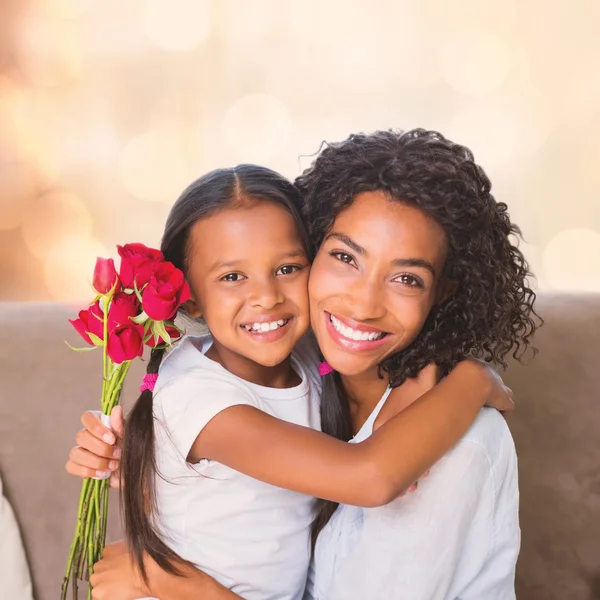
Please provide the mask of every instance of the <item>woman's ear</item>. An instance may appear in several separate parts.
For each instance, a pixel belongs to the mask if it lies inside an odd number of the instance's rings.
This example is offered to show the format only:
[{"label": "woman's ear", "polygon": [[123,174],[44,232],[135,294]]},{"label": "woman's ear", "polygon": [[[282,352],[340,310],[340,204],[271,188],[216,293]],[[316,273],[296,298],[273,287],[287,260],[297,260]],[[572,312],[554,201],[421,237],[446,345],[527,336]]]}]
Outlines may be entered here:
[{"label": "woman's ear", "polygon": [[199,307],[195,300],[189,298],[183,305],[184,309],[189,316],[194,319],[198,319],[202,317],[202,312]]},{"label": "woman's ear", "polygon": [[440,282],[437,293],[436,302],[438,304],[442,304],[455,293],[458,288],[458,282],[454,280],[445,279]]}]

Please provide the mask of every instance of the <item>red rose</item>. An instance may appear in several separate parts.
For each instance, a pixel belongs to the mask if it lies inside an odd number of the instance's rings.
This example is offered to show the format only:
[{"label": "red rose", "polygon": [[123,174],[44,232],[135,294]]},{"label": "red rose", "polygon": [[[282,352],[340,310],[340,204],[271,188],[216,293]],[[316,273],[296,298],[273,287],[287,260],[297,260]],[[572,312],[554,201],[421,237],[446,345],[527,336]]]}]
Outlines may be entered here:
[{"label": "red rose", "polygon": [[106,294],[115,287],[119,279],[116,271],[113,259],[107,259],[98,257],[96,261],[93,277],[93,288],[100,294]]},{"label": "red rose", "polygon": [[168,320],[174,316],[179,306],[190,298],[190,292],[188,284],[184,279],[182,271],[178,269],[170,262],[163,262],[156,269],[148,284],[144,290],[142,297],[142,303],[143,309],[150,318],[157,321]]},{"label": "red rose", "polygon": [[143,326],[132,323],[130,325],[119,327],[114,330],[109,334],[107,346],[107,353],[110,359],[116,364],[120,364],[126,361],[132,360],[137,357],[141,357],[143,353],[143,344],[144,330]]},{"label": "red rose", "polygon": [[[171,341],[178,339],[181,335],[180,331],[174,327],[166,326],[165,328],[171,339]],[[162,337],[158,336],[159,338],[157,342],[156,336],[153,335],[146,343],[150,347],[154,347],[159,344],[164,344],[165,340]]]},{"label": "red rose", "polygon": [[134,289],[134,279],[138,289],[141,289],[150,279],[157,265],[163,261],[163,256],[160,250],[149,248],[139,242],[117,247],[121,260],[119,277],[124,288]]},{"label": "red rose", "polygon": [[104,341],[104,326],[103,322],[104,316],[99,304],[98,300],[86,310],[79,311],[78,319],[69,321],[85,341],[87,344],[94,345],[88,334],[91,333]]},{"label": "red rose", "polygon": [[130,317],[134,317],[138,315],[140,311],[140,304],[135,294],[127,294],[123,292],[119,292],[113,296],[109,309],[108,320],[108,329],[109,333],[119,326],[125,326],[132,323]]}]

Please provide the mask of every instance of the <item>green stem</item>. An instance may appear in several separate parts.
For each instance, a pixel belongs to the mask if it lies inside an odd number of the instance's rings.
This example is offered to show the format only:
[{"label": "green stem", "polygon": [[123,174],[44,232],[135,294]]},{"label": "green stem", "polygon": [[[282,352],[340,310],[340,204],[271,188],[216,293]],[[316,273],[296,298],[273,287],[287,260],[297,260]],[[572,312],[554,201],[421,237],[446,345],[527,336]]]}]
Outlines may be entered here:
[{"label": "green stem", "polygon": [[82,517],[83,507],[88,494],[89,483],[90,479],[86,479],[83,481],[78,508],[77,521],[75,533],[71,545],[64,578],[61,590],[61,600],[65,600],[66,598],[68,585],[75,556],[80,545],[81,541]]}]

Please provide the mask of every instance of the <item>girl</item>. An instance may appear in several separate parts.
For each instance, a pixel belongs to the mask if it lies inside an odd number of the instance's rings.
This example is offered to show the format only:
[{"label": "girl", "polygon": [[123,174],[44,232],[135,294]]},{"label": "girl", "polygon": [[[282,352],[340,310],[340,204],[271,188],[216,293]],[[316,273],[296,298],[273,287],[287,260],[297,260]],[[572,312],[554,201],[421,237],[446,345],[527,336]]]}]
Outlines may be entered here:
[{"label": "girl", "polygon": [[[454,385],[461,370],[473,367],[472,363],[462,363],[434,390],[394,418],[365,443],[345,446],[352,451],[348,455],[348,468],[353,467],[353,473],[348,474],[341,448],[334,446],[314,432],[300,430],[284,423],[277,423],[277,428],[287,431],[283,440],[276,434],[271,437],[270,427],[276,424],[265,415],[257,416],[247,407],[235,407],[223,410],[206,425],[198,437],[200,441],[213,423],[229,414],[240,413],[244,409],[245,416],[238,429],[234,429],[244,442],[249,440],[248,430],[260,417],[261,425],[252,432],[252,441],[242,452],[247,453],[250,449],[254,455],[249,461],[245,457],[234,457],[236,449],[222,449],[223,443],[215,443],[219,461],[225,463],[224,456],[230,465],[253,476],[303,491],[337,500],[344,496],[352,496],[351,503],[366,505],[380,504],[391,499],[423,470],[428,464],[424,459],[398,487],[387,488],[387,492],[382,495],[367,497],[373,491],[363,489],[371,481],[376,482],[369,476],[365,477],[359,450],[368,444],[371,464],[375,455],[380,464],[377,472],[385,479],[389,477],[398,483],[397,472],[402,468],[398,463],[398,447],[412,453],[411,460],[420,461],[434,446],[438,447],[456,426],[456,408],[451,408],[443,399],[434,406],[434,395]],[[427,228],[421,223],[416,234],[421,236],[421,244],[412,249],[416,255],[405,258],[394,258],[395,269],[400,270],[393,279],[396,288],[405,292],[407,298],[416,298],[402,317],[398,320],[398,306],[386,307],[386,314],[368,318],[386,321],[388,328],[367,327],[356,320],[360,303],[366,306],[376,307],[375,297],[354,302],[354,309],[349,304],[345,310],[358,310],[352,320],[340,314],[341,302],[335,311],[323,311],[317,304],[312,311],[319,315],[326,316],[325,329],[330,336],[332,329],[341,335],[336,338],[339,347],[362,356],[362,361],[370,361],[374,367],[383,360],[410,345],[418,335],[434,306],[442,305],[454,286],[451,281],[442,276],[447,252],[446,241],[442,236],[430,251],[425,247],[432,239],[432,230]],[[263,467],[249,465],[257,455],[262,459],[261,448],[265,435],[275,449],[275,464]],[[237,542],[229,546],[222,556],[236,564],[240,530],[233,539]],[[277,571],[276,582],[283,586],[277,597],[286,597],[283,588],[290,594],[289,580],[283,581],[280,567]],[[166,598],[171,592],[173,597],[182,597],[183,589],[172,587],[158,593],[153,588],[153,593]],[[344,259],[340,262],[344,251],[332,251],[327,255],[341,265],[347,264]],[[381,394],[381,387],[387,385],[387,380],[371,379],[375,393]],[[330,470],[328,464],[322,460],[326,453],[332,453],[336,469]],[[191,455],[192,459],[205,457],[214,458],[215,449],[210,452],[202,451]],[[263,571],[270,566],[269,562],[259,562],[258,557],[254,568]],[[349,491],[346,477],[361,490]],[[295,445],[299,447],[306,442],[301,454],[295,459]],[[359,367],[359,363],[355,360],[349,362],[348,368],[352,370]],[[189,277],[193,290],[195,287],[191,263]],[[356,294],[363,286],[352,285],[352,296]],[[336,239],[341,242],[349,236],[340,232]],[[432,436],[429,432],[439,426],[439,435]],[[440,238],[440,231],[433,229],[433,239]],[[356,391],[360,389],[361,377],[356,377]],[[284,475],[273,475],[281,465]],[[294,473],[286,472],[291,466],[299,469]],[[384,448],[394,454],[377,453]],[[302,553],[296,559],[305,565]],[[420,441],[423,435],[428,439],[426,445]],[[406,386],[403,386],[403,399],[406,400]],[[412,422],[402,429],[399,424],[408,422]],[[315,328],[319,331],[319,322],[313,321]],[[165,522],[161,511],[161,526]],[[190,580],[179,580],[183,585]],[[395,396],[395,392],[389,395],[390,400]],[[393,428],[395,433],[386,436]],[[427,406],[432,406],[430,411],[425,410]],[[394,465],[386,464],[385,458]],[[162,401],[163,408],[168,402]],[[214,437],[227,437],[222,434]],[[180,520],[184,516],[179,512]],[[356,371],[357,376],[363,374]],[[176,355],[176,349],[171,357]]]}]

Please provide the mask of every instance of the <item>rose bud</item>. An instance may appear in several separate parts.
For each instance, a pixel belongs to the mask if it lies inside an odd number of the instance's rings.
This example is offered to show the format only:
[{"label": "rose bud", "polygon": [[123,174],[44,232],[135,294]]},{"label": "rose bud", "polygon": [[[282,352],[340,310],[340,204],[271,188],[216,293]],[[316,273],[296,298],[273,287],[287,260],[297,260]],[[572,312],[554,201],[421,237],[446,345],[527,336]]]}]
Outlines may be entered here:
[{"label": "rose bud", "polygon": [[113,296],[110,306],[108,316],[108,329],[109,333],[119,326],[125,326],[132,323],[131,318],[137,316],[140,311],[140,304],[135,294],[127,294],[123,292],[119,292]]},{"label": "rose bud", "polygon": [[113,259],[107,259],[98,257],[96,261],[93,277],[93,288],[100,294],[105,294],[111,291],[115,287],[118,282],[118,275],[116,271]]},{"label": "rose bud", "polygon": [[142,356],[144,346],[143,344],[144,330],[143,326],[132,323],[130,325],[119,327],[112,331],[109,336],[107,346],[107,353],[109,357],[114,363],[119,364]]},{"label": "rose bud", "polygon": [[86,310],[79,311],[78,319],[69,321],[74,327],[87,344],[95,345],[87,333],[91,333],[96,336],[102,341],[104,338],[104,327],[103,323],[104,315],[97,301]]},{"label": "rose bud", "polygon": [[122,246],[117,246],[118,252],[121,258],[121,262],[119,275],[123,288],[134,289],[134,280],[139,291],[148,283],[155,269],[163,260],[163,256],[160,250],[150,248],[140,243],[133,243]]},{"label": "rose bud", "polygon": [[179,306],[190,298],[190,291],[188,285],[184,278],[182,271],[178,269],[170,262],[163,262],[156,269],[142,295],[142,303],[143,309],[150,318],[156,321],[169,320],[174,316]]}]

